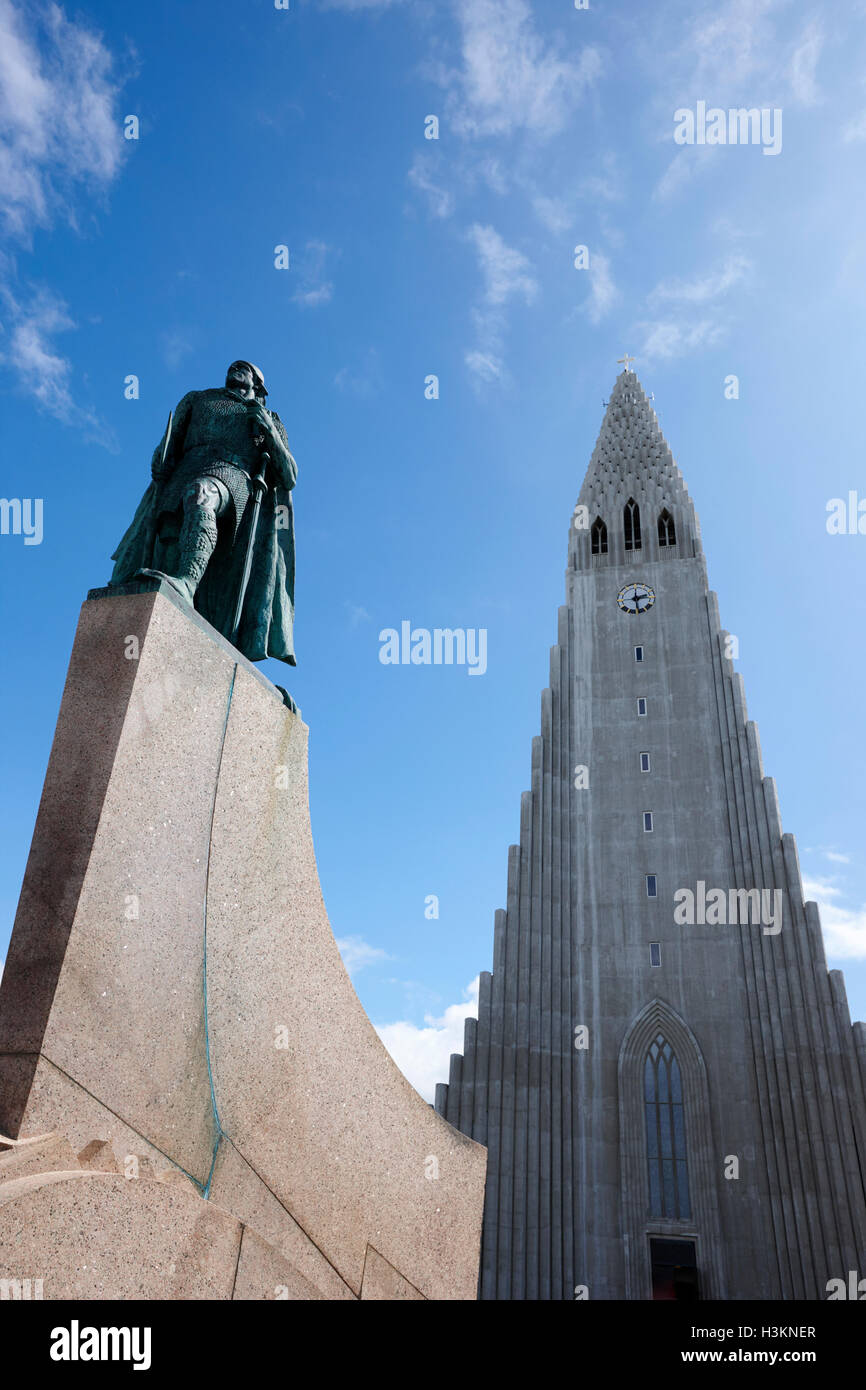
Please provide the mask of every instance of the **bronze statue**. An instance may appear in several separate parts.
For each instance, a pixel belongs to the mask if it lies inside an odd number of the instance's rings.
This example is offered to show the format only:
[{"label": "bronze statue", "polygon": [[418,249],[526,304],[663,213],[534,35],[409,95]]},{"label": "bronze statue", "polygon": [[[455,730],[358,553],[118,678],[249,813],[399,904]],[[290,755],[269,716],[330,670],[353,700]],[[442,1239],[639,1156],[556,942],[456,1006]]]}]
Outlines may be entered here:
[{"label": "bronze statue", "polygon": [[261,371],[247,361],[235,361],[228,369],[225,387],[189,392],[179,403],[151,460],[152,482],[115,553],[111,587],[143,578],[161,578],[252,661],[275,657],[295,666],[293,639],[295,558],[291,492],[298,472],[280,417],[265,407],[267,393]]}]

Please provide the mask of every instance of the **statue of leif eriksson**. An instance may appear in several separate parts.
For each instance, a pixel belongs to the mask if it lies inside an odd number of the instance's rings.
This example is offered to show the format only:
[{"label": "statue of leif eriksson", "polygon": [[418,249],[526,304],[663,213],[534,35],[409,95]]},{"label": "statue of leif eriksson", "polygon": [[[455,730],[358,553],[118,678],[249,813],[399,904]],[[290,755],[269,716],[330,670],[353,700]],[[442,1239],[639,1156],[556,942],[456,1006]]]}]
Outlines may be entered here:
[{"label": "statue of leif eriksson", "polygon": [[295,666],[293,639],[295,558],[292,495],[298,472],[280,417],[265,407],[267,393],[261,371],[247,361],[236,361],[228,368],[225,387],[189,392],[179,403],[152,458],[152,482],[115,553],[111,587],[153,578],[162,579],[253,662],[272,656]]}]

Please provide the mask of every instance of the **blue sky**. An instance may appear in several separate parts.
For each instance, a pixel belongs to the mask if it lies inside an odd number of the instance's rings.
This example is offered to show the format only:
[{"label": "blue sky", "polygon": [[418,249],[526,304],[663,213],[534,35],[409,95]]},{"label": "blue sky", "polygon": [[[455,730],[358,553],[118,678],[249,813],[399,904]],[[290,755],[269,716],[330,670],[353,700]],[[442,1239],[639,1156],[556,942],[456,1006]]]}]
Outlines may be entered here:
[{"label": "blue sky", "polygon": [[[827,502],[866,490],[862,415],[866,302],[866,5],[849,0],[803,6],[792,0],[619,0],[576,11],[572,0],[461,0],[454,4],[273,1],[47,5],[0,0],[0,370],[3,495],[44,499],[43,543],[0,535],[5,790],[0,828],[0,957],[8,942],[80,603],[110,572],[109,558],[137,503],[168,411],[187,389],[218,384],[236,356],[260,363],[298,462],[297,671],[266,662],[266,673],[292,690],[311,729],[311,812],[325,900],[364,1005],[412,1079],[428,1094],[460,1041],[474,976],[491,964],[493,910],[504,902],[507,845],[514,840],[564,584],[568,524],[621,355],[628,348],[695,500],[723,624],[738,637],[750,714],[759,724],[766,771],[777,778],[784,828],[796,833],[807,890],[821,903],[831,965],[844,967],[853,1016],[866,1018],[866,918],[863,587],[866,535],[828,535]],[[378,633],[407,619],[415,626],[487,629],[487,669],[381,665]],[[782,110],[782,147],[675,144],[675,111],[702,103]],[[289,246],[290,270],[274,269],[275,246]],[[127,115],[139,117],[140,139],[122,138]],[[140,377],[140,399],[123,398],[127,375]],[[575,269],[574,246],[589,248],[589,268]],[[724,397],[729,374],[739,377],[739,399]],[[429,894],[439,897],[439,919],[424,917]],[[429,375],[439,377],[439,399],[424,398]],[[439,119],[438,140],[424,138],[429,115]]]}]

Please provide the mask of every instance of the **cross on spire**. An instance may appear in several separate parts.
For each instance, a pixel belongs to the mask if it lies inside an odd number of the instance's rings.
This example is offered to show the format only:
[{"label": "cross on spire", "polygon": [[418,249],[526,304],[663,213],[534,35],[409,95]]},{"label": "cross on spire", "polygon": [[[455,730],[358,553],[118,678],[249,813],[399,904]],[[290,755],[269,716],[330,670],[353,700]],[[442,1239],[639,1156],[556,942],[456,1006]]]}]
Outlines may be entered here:
[{"label": "cross on spire", "polygon": [[635,358],[626,353],[621,359],[617,359],[617,363],[623,363],[625,372],[630,371],[630,363],[636,360]]}]

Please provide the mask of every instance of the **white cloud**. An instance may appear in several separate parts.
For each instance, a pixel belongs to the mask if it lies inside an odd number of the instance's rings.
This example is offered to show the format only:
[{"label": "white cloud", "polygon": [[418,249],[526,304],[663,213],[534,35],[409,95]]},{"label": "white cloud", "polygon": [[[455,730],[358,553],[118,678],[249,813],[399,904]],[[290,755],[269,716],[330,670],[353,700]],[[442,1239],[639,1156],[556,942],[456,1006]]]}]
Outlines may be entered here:
[{"label": "white cloud", "polygon": [[58,4],[26,10],[9,0],[0,0],[0,211],[8,231],[26,239],[35,226],[47,226],[59,212],[73,219],[71,196],[77,184],[91,190],[107,187],[120,168],[124,147],[120,117],[116,109],[118,91],[111,77],[113,61],[100,36],[80,23],[68,20]]},{"label": "white cloud", "polygon": [[811,21],[807,26],[793,53],[789,70],[792,91],[796,100],[803,105],[814,105],[819,99],[815,70],[823,47],[824,35],[816,21]]},{"label": "white cloud", "polygon": [[[812,16],[794,30],[789,0],[709,0],[699,7],[693,4],[683,38],[671,42],[671,15],[666,7],[657,10],[656,25],[644,47],[656,90],[653,108],[660,140],[673,142],[674,111],[681,106],[692,108],[699,98],[716,107],[764,107],[815,106],[821,99],[815,73],[825,39],[820,25]],[[655,189],[653,197],[664,200],[680,192],[687,182],[715,167],[725,154],[720,146],[695,146],[676,152]],[[664,64],[658,64],[658,51],[667,44]]]},{"label": "white cloud", "polygon": [[694,351],[711,346],[721,338],[724,332],[724,325],[712,320],[705,319],[690,323],[675,319],[668,319],[640,323],[636,326],[643,339],[637,354],[643,361],[654,360],[670,360]]},{"label": "white cloud", "polygon": [[360,11],[390,8],[393,4],[402,3],[402,0],[319,0],[319,7],[324,10]]},{"label": "white cloud", "polygon": [[831,850],[827,850],[823,853],[829,861],[842,864],[850,864],[851,860],[849,855]]},{"label": "white cloud", "polygon": [[292,301],[304,307],[317,307],[322,304],[330,302],[333,295],[333,284],[325,278],[325,271],[330,249],[325,243],[317,240],[309,240],[298,256],[292,258],[292,273],[297,283],[292,295]]},{"label": "white cloud", "polygon": [[455,11],[461,30],[461,72],[445,74],[453,96],[452,122],[459,133],[469,136],[507,135],[521,129],[546,137],[560,130],[569,114],[602,70],[600,51],[589,45],[584,46],[577,61],[561,58],[554,47],[545,43],[537,34],[529,5],[523,0],[456,0]]},{"label": "white cloud", "polygon": [[669,305],[669,311],[665,316],[638,323],[635,330],[644,337],[638,354],[642,359],[669,360],[712,346],[724,336],[731,317],[715,302],[721,300],[733,289],[747,279],[752,269],[752,262],[741,253],[733,253],[718,267],[687,278],[673,277],[662,281],[647,295],[647,307],[653,311]]},{"label": "white cloud", "polygon": [[607,314],[619,298],[619,292],[612,278],[609,259],[602,253],[592,251],[586,273],[590,283],[590,292],[585,311],[591,323],[596,324]]},{"label": "white cloud", "polygon": [[719,158],[721,146],[696,145],[678,150],[671,160],[652,192],[653,199],[663,201],[676,195],[684,186],[707,168],[711,163]]},{"label": "white cloud", "polygon": [[0,360],[16,377],[22,390],[33,396],[45,411],[63,423],[83,428],[86,439],[114,451],[117,447],[113,435],[92,411],[80,405],[75,396],[70,362],[57,351],[54,341],[55,335],[76,328],[64,301],[44,288],[34,289],[23,303],[8,287],[0,286],[0,298],[4,306],[3,338],[4,346]]},{"label": "white cloud", "polygon": [[568,208],[562,199],[541,194],[536,194],[532,200],[533,210],[541,222],[553,233],[559,234],[565,231],[572,223],[572,216]]},{"label": "white cloud", "polygon": [[476,977],[464,991],[464,1002],[450,1005],[439,1018],[426,1013],[424,1028],[405,1021],[376,1026],[376,1031],[397,1065],[410,1082],[429,1103],[434,1102],[436,1082],[448,1082],[450,1054],[463,1051],[465,1019],[478,1016],[479,977]]},{"label": "white cloud", "polygon": [[451,216],[454,210],[454,195],[433,180],[431,166],[434,161],[432,156],[417,152],[408,173],[409,182],[426,196],[431,216],[442,219]]},{"label": "white cloud", "polygon": [[766,55],[771,52],[775,36],[770,17],[779,7],[779,0],[731,0],[726,4],[715,0],[693,16],[692,23],[679,51],[684,57],[693,62],[693,82],[702,90],[719,86],[723,88],[737,88],[760,73],[766,65]]},{"label": "white cloud", "polygon": [[166,364],[171,370],[175,370],[193,351],[193,346],[188,337],[183,331],[175,329],[161,334],[161,342],[163,357]]},{"label": "white cloud", "polygon": [[508,300],[516,296],[528,303],[534,298],[537,288],[530,264],[521,252],[507,245],[493,227],[474,224],[468,234],[476,249],[482,276],[482,292],[480,302],[473,311],[477,340],[476,346],[466,354],[464,361],[477,381],[488,383],[505,377],[505,366],[501,355],[506,323],[505,308]]},{"label": "white cloud", "polygon": [[346,365],[337,371],[334,378],[334,383],[341,392],[349,393],[360,399],[366,399],[378,393],[382,386],[382,374],[378,352],[372,347],[367,350],[362,364],[355,366]]},{"label": "white cloud", "polygon": [[709,0],[700,8],[694,7],[684,38],[671,50],[663,69],[665,86],[675,86],[680,93],[690,91],[720,105],[749,98],[748,105],[781,104],[786,100],[811,106],[818,98],[814,72],[824,43],[823,31],[811,15],[794,34],[788,0]]},{"label": "white cloud", "polygon": [[866,141],[866,110],[844,126],[842,138],[845,143],[860,143]]},{"label": "white cloud", "polygon": [[524,255],[514,248],[508,246],[492,226],[483,226],[476,223],[469,230],[469,236],[477,250],[484,283],[484,300],[490,306],[502,306],[513,295],[522,295],[527,301],[533,298],[537,288],[529,263]]},{"label": "white cloud", "polygon": [[364,606],[349,602],[346,602],[345,606],[348,614],[350,625],[354,628],[371,621],[371,615]]},{"label": "white cloud", "polygon": [[819,907],[827,956],[838,958],[866,958],[866,905],[853,909],[840,906],[835,900],[842,896],[841,891],[831,879],[803,879],[804,896],[808,900],[814,900]]},{"label": "white cloud", "polygon": [[374,947],[356,935],[337,939],[337,945],[348,973],[352,977],[369,965],[377,961],[392,959],[384,949]]},{"label": "white cloud", "polygon": [[611,156],[607,156],[604,161],[605,169],[604,174],[589,175],[582,179],[578,186],[578,193],[581,198],[589,199],[595,203],[602,202],[613,203],[621,201],[625,195],[622,179]]},{"label": "white cloud", "polygon": [[720,268],[688,279],[673,278],[660,282],[648,295],[647,302],[651,307],[663,302],[673,302],[689,304],[703,303],[720,297],[746,278],[752,267],[751,260],[740,254],[731,254]]},{"label": "white cloud", "polygon": [[[49,227],[59,216],[75,224],[75,197],[82,189],[90,196],[105,189],[121,168],[124,144],[116,105],[118,92],[111,76],[113,60],[98,34],[80,23],[68,20],[59,4],[25,10],[10,0],[0,0],[0,221],[9,235],[27,243],[36,227]],[[62,422],[83,428],[87,440],[115,450],[114,438],[93,412],[79,405],[70,361],[58,351],[55,336],[76,327],[63,300],[42,286],[26,290],[16,284],[10,263],[3,263],[0,291],[4,312],[2,361],[15,375],[22,390],[35,397],[41,408]]]}]

